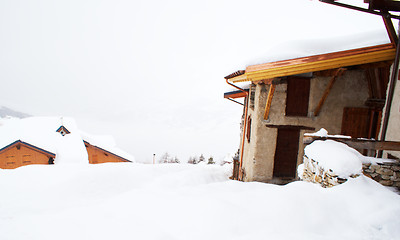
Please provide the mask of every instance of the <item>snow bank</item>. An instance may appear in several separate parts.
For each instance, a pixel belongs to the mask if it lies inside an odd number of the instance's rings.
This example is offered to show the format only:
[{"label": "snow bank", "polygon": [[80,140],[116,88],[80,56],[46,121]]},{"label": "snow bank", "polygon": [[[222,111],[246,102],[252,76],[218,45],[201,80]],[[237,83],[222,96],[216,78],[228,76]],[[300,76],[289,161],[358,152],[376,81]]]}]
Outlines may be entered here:
[{"label": "snow bank", "polygon": [[395,240],[400,236],[400,197],[366,177],[359,177],[334,188],[324,189],[310,183],[296,182],[283,186],[258,183],[246,183],[229,180],[226,169],[215,165],[206,166],[171,164],[149,165],[130,163],[109,163],[96,165],[59,166],[31,165],[12,170],[0,170],[0,191],[2,195],[0,199],[0,239],[15,240],[28,239],[32,240],[109,239],[142,239],[146,240],[185,239],[198,240],[209,239],[224,240],[267,239],[282,240],[286,239],[329,240],[337,239],[368,240]]},{"label": "snow bank", "polygon": [[362,160],[361,162],[362,155],[354,149],[349,147],[345,144],[331,140],[322,141],[318,140],[305,147],[304,152],[308,158],[318,162],[319,165],[326,170],[331,169],[334,173],[343,178],[347,178],[355,174],[361,174],[362,168]]}]

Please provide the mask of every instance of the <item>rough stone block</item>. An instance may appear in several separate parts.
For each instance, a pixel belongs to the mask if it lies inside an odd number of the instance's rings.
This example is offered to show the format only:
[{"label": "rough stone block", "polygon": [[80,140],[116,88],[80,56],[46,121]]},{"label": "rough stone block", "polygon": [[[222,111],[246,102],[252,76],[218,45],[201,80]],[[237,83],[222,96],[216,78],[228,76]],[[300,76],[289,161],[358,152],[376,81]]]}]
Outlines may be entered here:
[{"label": "rough stone block", "polygon": [[400,171],[400,166],[393,166],[390,168],[394,171]]},{"label": "rough stone block", "polygon": [[371,163],[366,163],[362,165],[364,169],[365,168],[369,168],[371,165]]},{"label": "rough stone block", "polygon": [[381,176],[383,180],[391,180],[392,176],[388,175],[383,175]]},{"label": "rough stone block", "polygon": [[378,170],[377,168],[376,173],[384,175],[391,175],[389,176],[393,175],[394,171],[390,169],[382,168],[379,169]]},{"label": "rough stone block", "polygon": [[381,175],[377,175],[373,177],[374,180],[378,182],[382,180],[382,179]]},{"label": "rough stone block", "polygon": [[393,181],[389,180],[382,180],[380,181],[379,182],[379,183],[385,186],[393,186]]},{"label": "rough stone block", "polygon": [[370,166],[370,169],[375,171],[381,168],[379,165],[373,164]]},{"label": "rough stone block", "polygon": [[375,171],[369,168],[366,169],[364,169],[363,172],[366,173],[372,173]]}]

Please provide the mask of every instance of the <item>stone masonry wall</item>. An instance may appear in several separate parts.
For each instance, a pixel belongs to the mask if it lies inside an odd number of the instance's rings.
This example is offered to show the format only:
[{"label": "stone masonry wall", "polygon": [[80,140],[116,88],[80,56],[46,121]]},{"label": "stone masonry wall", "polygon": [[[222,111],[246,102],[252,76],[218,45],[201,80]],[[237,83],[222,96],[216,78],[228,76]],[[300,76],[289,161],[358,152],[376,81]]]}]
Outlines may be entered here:
[{"label": "stone masonry wall", "polygon": [[[388,187],[395,187],[400,193],[400,161],[396,161],[384,162],[375,164],[367,163],[363,163],[363,174],[367,176],[381,184]],[[317,162],[304,156],[303,172],[301,178],[305,181],[317,183],[324,187],[332,187],[347,181],[347,179],[340,178],[331,170],[326,170],[319,166]],[[359,175],[352,175],[353,178]]]},{"label": "stone masonry wall", "polygon": [[[344,179],[339,177],[330,169],[323,169],[317,162],[312,159],[310,159],[306,156],[304,156],[303,171],[301,178],[304,181],[317,183],[326,188],[327,187],[332,187],[338,185],[347,181],[347,179]],[[354,175],[350,177],[356,177],[359,175]]]},{"label": "stone masonry wall", "polygon": [[373,179],[381,184],[385,186],[391,187],[395,187],[400,193],[400,161],[396,160],[395,161],[379,163],[375,164],[367,163],[369,164],[363,164],[363,174]]}]

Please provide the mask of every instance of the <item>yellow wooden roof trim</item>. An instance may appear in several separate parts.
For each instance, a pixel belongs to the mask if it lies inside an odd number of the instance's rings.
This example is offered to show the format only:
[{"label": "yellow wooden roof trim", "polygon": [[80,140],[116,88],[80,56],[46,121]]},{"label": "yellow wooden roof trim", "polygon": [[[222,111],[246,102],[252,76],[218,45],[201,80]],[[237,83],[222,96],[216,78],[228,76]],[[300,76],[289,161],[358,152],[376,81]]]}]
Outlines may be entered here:
[{"label": "yellow wooden roof trim", "polygon": [[319,55],[276,62],[256,65],[248,66],[244,74],[230,79],[233,82],[257,81],[305,73],[325,70],[364,64],[393,60],[395,56],[395,48],[390,44],[386,44],[365,48],[357,49]]}]

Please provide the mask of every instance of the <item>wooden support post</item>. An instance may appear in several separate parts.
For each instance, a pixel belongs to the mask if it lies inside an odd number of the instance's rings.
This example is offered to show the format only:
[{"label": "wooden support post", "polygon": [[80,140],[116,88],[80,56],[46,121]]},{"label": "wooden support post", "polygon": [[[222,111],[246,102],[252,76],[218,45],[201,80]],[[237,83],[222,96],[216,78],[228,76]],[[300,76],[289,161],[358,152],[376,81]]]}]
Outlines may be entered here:
[{"label": "wooden support post", "polygon": [[264,115],[264,119],[266,120],[268,119],[271,106],[272,100],[274,94],[275,88],[276,86],[273,84],[271,84],[269,90],[266,103],[265,111]]},{"label": "wooden support post", "polygon": [[346,70],[342,68],[338,68],[336,72],[334,76],[333,76],[328,84],[327,88],[326,88],[324,93],[317,106],[314,112],[314,116],[318,116],[325,101],[330,92],[331,88],[332,90],[333,85],[338,77],[343,74],[343,72]]},{"label": "wooden support post", "polygon": [[[398,36],[397,35],[391,19],[391,18],[386,15],[382,15],[382,18],[384,22],[388,35],[389,38],[392,44],[397,45],[398,40]],[[381,11],[383,14],[387,14],[389,12]]]}]

